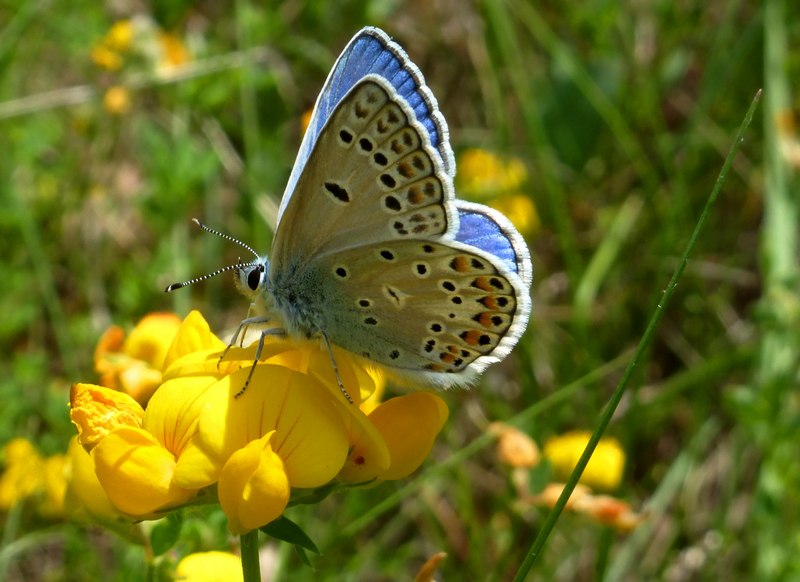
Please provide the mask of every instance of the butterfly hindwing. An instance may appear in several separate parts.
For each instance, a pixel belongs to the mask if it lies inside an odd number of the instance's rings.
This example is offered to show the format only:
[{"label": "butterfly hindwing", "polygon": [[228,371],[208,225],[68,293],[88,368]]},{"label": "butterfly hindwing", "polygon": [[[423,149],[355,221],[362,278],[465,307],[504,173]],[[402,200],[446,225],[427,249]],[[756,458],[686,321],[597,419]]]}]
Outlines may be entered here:
[{"label": "butterfly hindwing", "polygon": [[526,287],[530,286],[532,279],[532,270],[529,251],[522,237],[509,220],[501,213],[489,207],[479,204],[456,199],[456,205],[459,215],[459,228],[455,240],[483,250],[502,260],[507,268],[519,275]]},{"label": "butterfly hindwing", "polygon": [[503,358],[512,348],[525,328],[530,310],[530,300],[521,278],[496,263],[492,256],[463,244],[416,240],[394,240],[328,255],[319,261],[320,281],[325,281],[319,295],[325,298],[326,307],[322,324],[331,340],[353,352],[402,372],[427,374],[429,380],[444,386],[466,383],[490,364]]}]

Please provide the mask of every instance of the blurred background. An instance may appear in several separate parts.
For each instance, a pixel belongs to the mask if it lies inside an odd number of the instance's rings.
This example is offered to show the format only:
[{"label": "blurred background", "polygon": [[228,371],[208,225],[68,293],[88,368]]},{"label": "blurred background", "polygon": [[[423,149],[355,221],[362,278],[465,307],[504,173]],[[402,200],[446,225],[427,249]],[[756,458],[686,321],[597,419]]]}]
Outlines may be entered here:
[{"label": "blurred background", "polygon": [[[163,287],[235,262],[242,249],[194,228],[194,216],[266,253],[270,245],[276,210],[302,136],[303,123],[338,53],[362,25],[380,26],[400,43],[423,72],[449,124],[458,166],[458,196],[498,207],[514,221],[529,243],[534,263],[533,316],[528,331],[510,358],[488,371],[477,390],[445,393],[451,415],[428,462],[410,479],[331,497],[318,506],[292,508],[287,515],[306,529],[323,553],[306,569],[286,544],[269,544],[262,559],[275,579],[409,580],[435,552],[448,552],[439,569],[444,579],[507,580],[512,578],[548,512],[548,487],[565,479],[564,458],[575,459],[629,360],[682,254],[756,90],[766,91],[680,285],[603,442],[609,457],[592,467],[598,480],[585,482],[605,508],[564,513],[533,572],[536,580],[600,580],[792,579],[800,576],[800,465],[798,224],[800,147],[795,123],[800,21],[795,3],[778,1],[537,2],[522,0],[203,2],[184,1],[81,3],[0,0],[0,350],[0,446],[22,439],[43,462],[63,455],[74,432],[66,410],[70,383],[97,380],[92,357],[101,334],[112,324],[128,329],[150,312],[200,310],[222,337],[246,315],[247,305],[225,275],[166,296]],[[60,506],[42,509],[46,478],[22,493],[0,480],[2,523],[0,578],[34,580],[141,579],[147,550],[102,528],[68,518]],[[218,513],[185,522],[180,543],[161,558],[168,563],[192,551],[230,547]],[[524,461],[497,448],[507,434],[516,439]],[[14,466],[8,445],[2,459],[5,476]]]}]

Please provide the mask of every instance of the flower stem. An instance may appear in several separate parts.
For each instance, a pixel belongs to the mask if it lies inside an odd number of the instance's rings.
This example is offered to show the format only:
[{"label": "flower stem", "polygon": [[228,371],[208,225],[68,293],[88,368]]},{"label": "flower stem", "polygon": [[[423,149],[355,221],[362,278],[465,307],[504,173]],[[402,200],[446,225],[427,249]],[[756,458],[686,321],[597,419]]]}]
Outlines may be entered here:
[{"label": "flower stem", "polygon": [[256,529],[240,536],[240,547],[243,576],[244,582],[261,582],[258,546],[258,538],[259,530]]}]

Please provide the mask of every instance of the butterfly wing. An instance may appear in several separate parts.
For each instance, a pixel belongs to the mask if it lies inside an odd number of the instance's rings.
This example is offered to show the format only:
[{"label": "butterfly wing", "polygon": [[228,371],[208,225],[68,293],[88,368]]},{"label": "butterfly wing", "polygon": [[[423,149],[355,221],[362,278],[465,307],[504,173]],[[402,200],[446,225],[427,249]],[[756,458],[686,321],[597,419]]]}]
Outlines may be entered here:
[{"label": "butterfly wing", "polygon": [[310,121],[280,205],[278,217],[279,223],[287,206],[297,188],[297,184],[324,127],[342,100],[358,82],[368,75],[374,75],[385,79],[397,94],[404,99],[417,122],[423,127],[446,172],[452,177],[455,172],[454,156],[450,145],[447,125],[438,108],[437,101],[425,83],[421,72],[401,47],[390,39],[382,30],[372,27],[366,27],[356,34],[338,58],[323,87],[314,107]]},{"label": "butterfly wing", "polygon": [[296,195],[291,196],[278,226],[271,255],[272,270],[293,269],[297,261],[373,242],[402,238],[454,237],[458,227],[458,212],[454,204],[452,179],[443,167],[438,150],[431,145],[428,130],[417,119],[413,110],[384,77],[370,74],[353,86],[339,103],[320,133],[296,184]]},{"label": "butterfly wing", "polygon": [[500,259],[489,253],[462,243],[418,240],[396,240],[372,244],[327,255],[315,263],[318,268],[319,294],[324,297],[326,306],[320,324],[333,343],[398,371],[445,387],[468,384],[489,365],[503,359],[514,346],[525,329],[530,312],[530,298],[527,284]]},{"label": "butterfly wing", "polygon": [[318,100],[282,203],[270,261],[268,290],[288,329],[310,335],[321,330],[336,345],[390,367],[444,386],[468,383],[486,367],[506,356],[525,330],[530,311],[531,262],[523,239],[506,219],[486,206],[455,201],[452,180],[455,168],[444,121],[421,75],[402,50],[377,29],[365,29],[352,40],[336,64]]},{"label": "butterfly wing", "polygon": [[530,287],[533,275],[529,251],[523,238],[509,220],[501,213],[486,206],[461,200],[456,200],[456,204],[459,214],[459,229],[455,237],[458,241],[483,250],[503,261],[506,267],[518,275],[526,287]]}]

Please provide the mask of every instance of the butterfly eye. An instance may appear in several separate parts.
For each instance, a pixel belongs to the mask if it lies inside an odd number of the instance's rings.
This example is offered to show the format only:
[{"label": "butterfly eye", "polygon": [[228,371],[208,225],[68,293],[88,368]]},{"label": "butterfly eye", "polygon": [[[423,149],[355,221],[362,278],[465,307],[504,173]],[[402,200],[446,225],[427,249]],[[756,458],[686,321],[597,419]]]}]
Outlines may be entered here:
[{"label": "butterfly eye", "polygon": [[252,291],[256,291],[258,289],[261,279],[261,275],[263,272],[263,268],[260,264],[258,267],[251,269],[247,275],[247,285]]}]

